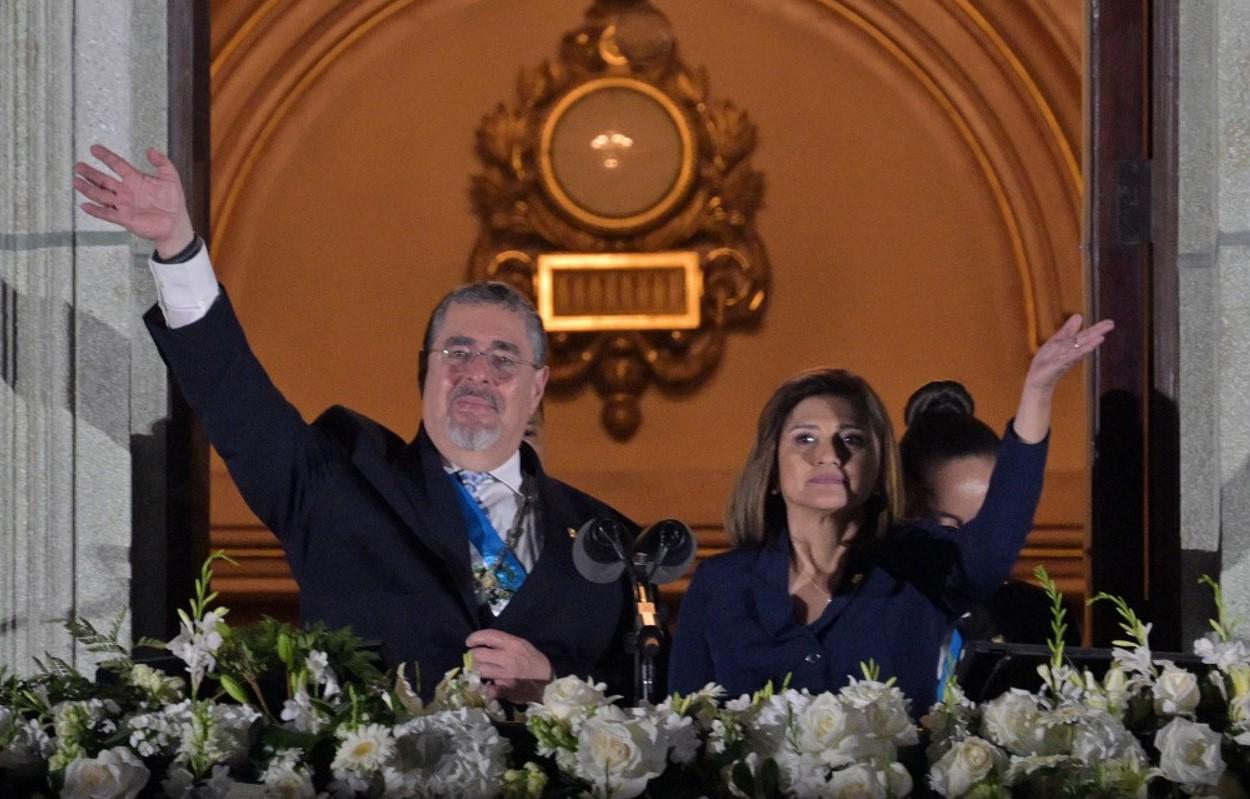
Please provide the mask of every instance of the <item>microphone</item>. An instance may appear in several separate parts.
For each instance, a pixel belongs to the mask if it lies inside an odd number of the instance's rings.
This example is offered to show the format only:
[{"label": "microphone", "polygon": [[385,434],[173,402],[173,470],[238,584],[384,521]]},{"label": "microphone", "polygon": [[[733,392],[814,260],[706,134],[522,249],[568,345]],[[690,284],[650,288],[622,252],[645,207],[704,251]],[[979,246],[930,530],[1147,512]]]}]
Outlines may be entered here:
[{"label": "microphone", "polygon": [[696,550],[695,538],[687,525],[675,519],[665,519],[650,526],[635,539],[633,547],[635,564],[645,569],[646,581],[658,585],[668,583],[681,578],[695,558]]},{"label": "microphone", "polygon": [[573,559],[576,570],[583,578],[596,583],[610,583],[616,581],[624,572],[630,560],[628,536],[621,522],[613,517],[595,517],[584,523],[576,533],[573,544]]},{"label": "microphone", "polygon": [[627,650],[634,654],[637,699],[651,703],[657,684],[656,663],[665,635],[655,596],[655,585],[677,579],[687,570],[695,555],[695,541],[690,529],[680,521],[668,519],[655,523],[633,538],[618,519],[611,517],[595,517],[583,524],[574,537],[572,554],[575,568],[582,577],[595,583],[612,583],[628,572],[634,611],[634,631],[627,643]]}]

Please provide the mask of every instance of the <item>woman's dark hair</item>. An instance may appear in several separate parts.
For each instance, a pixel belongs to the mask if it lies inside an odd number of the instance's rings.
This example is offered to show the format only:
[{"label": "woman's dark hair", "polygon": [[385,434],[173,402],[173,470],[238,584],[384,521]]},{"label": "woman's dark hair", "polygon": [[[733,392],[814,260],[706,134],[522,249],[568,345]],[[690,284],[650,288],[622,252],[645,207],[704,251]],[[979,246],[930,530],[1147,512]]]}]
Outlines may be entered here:
[{"label": "woman's dark hair", "polygon": [[783,383],[771,397],[759,417],[756,439],[740,474],[727,508],[726,531],[736,546],[758,546],[772,544],[787,524],[784,500],[776,490],[778,486],[777,452],[783,426],[791,411],[803,400],[812,397],[835,397],[845,399],[864,418],[870,437],[870,444],[879,450],[879,472],[871,497],[865,507],[865,530],[877,537],[883,536],[895,520],[901,517],[904,504],[898,449],[888,414],[880,399],[867,382],[858,376],[841,369],[824,368],[801,373]]},{"label": "woman's dark hair", "polygon": [[913,517],[926,516],[930,509],[930,477],[932,470],[952,460],[965,457],[996,457],[1000,439],[990,427],[974,415],[975,407],[973,398],[960,382],[945,380],[927,383],[912,394],[907,403],[904,416],[907,428],[899,444],[905,489],[908,500],[907,513]]}]

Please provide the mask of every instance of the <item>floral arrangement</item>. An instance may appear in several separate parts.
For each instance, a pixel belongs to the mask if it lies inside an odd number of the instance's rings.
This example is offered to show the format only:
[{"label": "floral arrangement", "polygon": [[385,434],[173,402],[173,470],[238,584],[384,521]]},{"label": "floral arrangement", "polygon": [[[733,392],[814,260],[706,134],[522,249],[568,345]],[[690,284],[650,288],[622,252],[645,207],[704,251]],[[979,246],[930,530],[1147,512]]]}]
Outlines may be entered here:
[{"label": "floral arrangement", "polygon": [[769,685],[752,695],[728,699],[717,685],[652,706],[624,707],[599,684],[574,677],[559,678],[514,722],[485,693],[469,662],[443,676],[428,704],[420,700],[402,667],[382,673],[372,655],[347,631],[296,629],[272,620],[234,629],[208,589],[214,555],[204,566],[178,635],[171,642],[140,641],[168,652],[179,668],[159,670],[135,661],[118,636],[119,624],[104,632],[85,621],[67,621],[67,629],[100,660],[94,681],[54,657],[37,660],[34,677],[0,674],[0,796],[118,797],[502,797],[506,799],[549,797],[868,797],[884,799],[931,794],[947,797],[1246,797],[1241,784],[1250,770],[1250,655],[1212,580],[1219,617],[1193,649],[1209,670],[1199,676],[1151,654],[1149,628],[1120,599],[1096,597],[1116,605],[1126,638],[1115,642],[1114,665],[1101,677],[1073,668],[1064,657],[1062,600],[1043,570],[1037,573],[1055,605],[1050,661],[1039,669],[1043,686],[1035,693],[1015,689],[977,706],[953,682],[916,727],[906,697],[870,662],[838,692],[820,694]]},{"label": "floral arrangement", "polygon": [[1125,638],[1113,642],[1113,663],[1101,679],[1067,665],[1063,654],[1064,610],[1056,587],[1041,567],[1034,573],[1051,597],[1053,617],[1050,662],[1038,667],[1043,686],[1036,694],[1013,689],[977,707],[954,685],[948,685],[943,700],[921,719],[928,734],[929,783],[939,796],[993,799],[1000,797],[1243,797],[1250,766],[1250,653],[1227,614],[1219,586],[1209,578],[1202,578],[1213,590],[1219,617],[1208,634],[1194,644],[1194,651],[1209,669],[1204,677],[1153,656],[1149,643],[1150,625],[1142,622],[1123,600],[1101,593],[1092,600],[1114,603]]}]

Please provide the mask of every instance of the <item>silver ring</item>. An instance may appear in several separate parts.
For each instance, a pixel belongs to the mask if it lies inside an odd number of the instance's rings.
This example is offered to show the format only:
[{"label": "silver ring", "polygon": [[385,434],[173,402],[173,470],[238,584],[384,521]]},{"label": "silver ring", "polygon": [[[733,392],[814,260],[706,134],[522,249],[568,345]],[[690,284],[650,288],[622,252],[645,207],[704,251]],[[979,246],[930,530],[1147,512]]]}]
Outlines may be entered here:
[{"label": "silver ring", "polygon": [[1079,340],[1074,340],[1074,348],[1075,348],[1079,349],[1080,345],[1080,344]]}]

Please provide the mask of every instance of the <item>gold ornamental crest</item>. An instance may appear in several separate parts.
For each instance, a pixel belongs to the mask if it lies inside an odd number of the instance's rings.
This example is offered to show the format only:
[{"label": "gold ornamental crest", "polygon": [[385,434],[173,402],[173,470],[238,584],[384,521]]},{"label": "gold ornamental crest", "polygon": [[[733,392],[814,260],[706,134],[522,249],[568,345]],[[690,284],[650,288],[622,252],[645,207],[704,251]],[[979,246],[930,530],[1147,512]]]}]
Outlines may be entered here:
[{"label": "gold ornamental crest", "polygon": [[472,180],[471,199],[482,226],[471,259],[469,278],[509,281],[534,300],[550,333],[551,388],[557,392],[592,383],[604,401],[602,424],[617,439],[629,439],[641,422],[640,398],[650,383],[669,390],[688,390],[700,384],[720,362],[730,329],[751,327],[763,315],[770,271],[753,223],[763,197],[763,176],[749,164],[758,132],[746,113],[728,101],[711,98],[707,70],[687,68],[678,55],[675,37],[667,18],[645,0],[600,0],[587,11],[583,26],[564,35],[556,58],[520,72],[514,105],[501,104],[484,117],[476,137],[482,169]]}]

